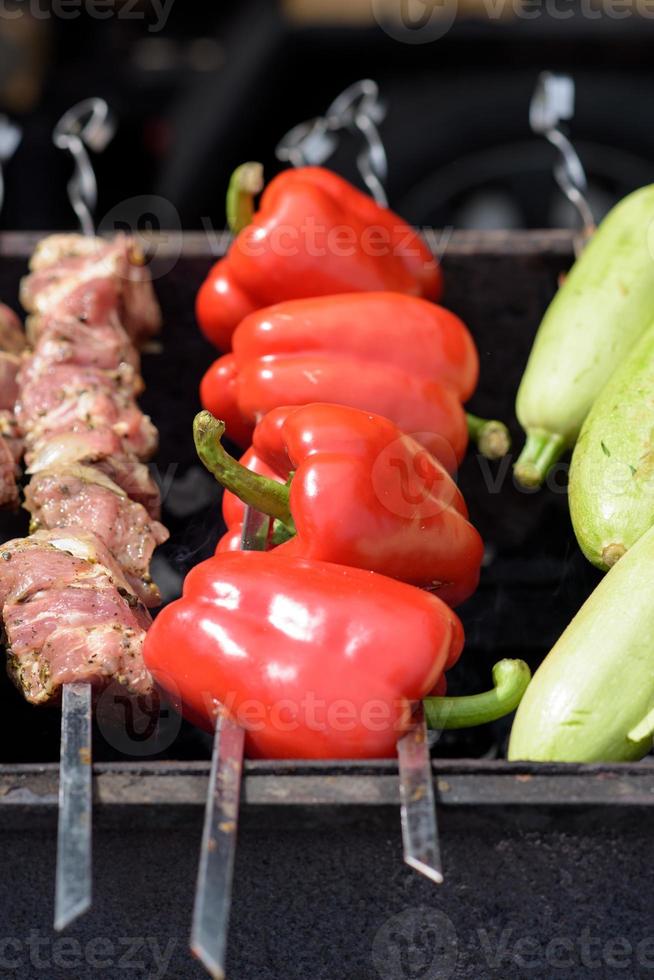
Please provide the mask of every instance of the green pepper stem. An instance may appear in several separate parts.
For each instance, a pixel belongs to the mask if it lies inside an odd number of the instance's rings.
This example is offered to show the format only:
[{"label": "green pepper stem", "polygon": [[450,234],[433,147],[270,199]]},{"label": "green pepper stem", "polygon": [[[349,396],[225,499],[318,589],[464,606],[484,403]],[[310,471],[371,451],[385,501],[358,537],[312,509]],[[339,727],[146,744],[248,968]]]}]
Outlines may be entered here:
[{"label": "green pepper stem", "polygon": [[500,459],[508,453],[511,443],[511,439],[507,426],[499,420],[487,420],[476,416],[470,413],[466,413],[469,437],[477,446],[483,456],[490,459]]},{"label": "green pepper stem", "polygon": [[254,197],[262,191],[264,183],[263,170],[262,164],[257,162],[246,162],[235,169],[229,181],[226,199],[226,212],[228,224],[231,231],[236,234],[251,223],[254,213]]},{"label": "green pepper stem", "polygon": [[284,523],[279,520],[274,520],[269,540],[269,544],[272,549],[277,546],[284,543],[294,537],[296,533],[295,525]]},{"label": "green pepper stem", "polygon": [[531,679],[530,669],[524,661],[504,659],[493,666],[493,688],[489,691],[475,695],[458,697],[435,697],[424,699],[424,708],[427,724],[430,729],[444,730],[472,727],[494,721],[515,710],[520,702]]},{"label": "green pepper stem", "polygon": [[522,451],[514,467],[514,473],[517,481],[522,485],[529,488],[539,487],[545,480],[550,469],[558,460],[565,450],[566,446],[564,438],[559,434],[540,429],[528,429],[526,441]]},{"label": "green pepper stem", "polygon": [[208,411],[202,411],[195,417],[193,431],[196,450],[201,461],[223,487],[236,495],[247,505],[280,521],[293,534],[295,529],[289,505],[290,490],[289,486],[252,472],[228,454],[222,445],[221,440],[226,428],[225,423],[218,420]]}]

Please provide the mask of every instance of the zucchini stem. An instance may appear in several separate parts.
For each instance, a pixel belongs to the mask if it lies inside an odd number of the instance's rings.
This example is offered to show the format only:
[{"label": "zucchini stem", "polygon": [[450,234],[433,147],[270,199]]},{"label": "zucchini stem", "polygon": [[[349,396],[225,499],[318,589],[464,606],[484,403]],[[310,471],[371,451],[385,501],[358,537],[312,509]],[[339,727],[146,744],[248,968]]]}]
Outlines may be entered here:
[{"label": "zucchini stem", "polygon": [[559,434],[539,429],[527,430],[527,438],[523,449],[514,466],[514,473],[517,481],[524,487],[535,488],[543,484],[550,469],[558,460],[566,449],[565,439]]}]

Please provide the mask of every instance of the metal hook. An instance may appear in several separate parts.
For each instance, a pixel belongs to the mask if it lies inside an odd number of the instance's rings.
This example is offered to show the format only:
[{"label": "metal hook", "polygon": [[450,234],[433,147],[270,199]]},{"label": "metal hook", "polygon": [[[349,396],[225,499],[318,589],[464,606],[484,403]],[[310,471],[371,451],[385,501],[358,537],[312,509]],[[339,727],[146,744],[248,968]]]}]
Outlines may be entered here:
[{"label": "metal hook", "polygon": [[78,218],[83,234],[93,236],[95,231],[93,215],[97,202],[97,183],[92,164],[87,151],[87,147],[97,153],[102,152],[112,139],[116,129],[115,120],[106,101],[100,98],[89,98],[71,107],[59,120],[53,132],[53,143],[60,149],[70,152],[75,164],[74,172],[67,186],[70,202]]},{"label": "metal hook", "polygon": [[6,116],[0,114],[0,213],[4,204],[5,191],[4,176],[4,165],[12,158],[22,139],[22,130]]},{"label": "metal hook", "polygon": [[298,124],[286,133],[275,149],[275,153],[278,159],[283,162],[288,162],[294,167],[310,165],[320,165],[335,151],[338,142],[333,133],[329,132],[325,117],[317,117],[311,120]]},{"label": "metal hook", "polygon": [[357,113],[353,121],[353,125],[365,139],[367,146],[357,157],[357,166],[364,182],[376,202],[384,207],[388,207],[388,200],[384,186],[388,171],[386,151],[374,121],[368,116],[363,113]]},{"label": "metal hook", "polygon": [[554,177],[561,190],[576,209],[580,217],[584,235],[589,236],[595,229],[595,223],[591,208],[587,199],[587,179],[582,163],[571,142],[561,128],[561,122],[574,117],[575,82],[570,76],[543,71],[539,76],[530,106],[530,125],[533,132],[546,138],[556,149],[561,156],[554,168]]},{"label": "metal hook", "polygon": [[277,158],[296,167],[306,165],[319,165],[332,155],[338,144],[337,132],[346,129],[361,136],[366,144],[357,157],[357,165],[363,181],[375,200],[384,207],[388,204],[384,186],[388,170],[386,152],[377,126],[385,118],[385,107],[379,97],[379,89],[377,83],[370,79],[363,79],[352,84],[333,101],[324,115],[295,126],[279,142],[275,151]]},{"label": "metal hook", "polygon": [[363,180],[375,200],[386,207],[388,203],[384,187],[388,172],[387,155],[377,126],[384,119],[386,110],[379,96],[379,89],[377,83],[370,79],[364,79],[352,84],[333,101],[326,113],[326,120],[336,129],[347,128],[360,134],[366,142],[366,146],[357,158],[357,164]]}]

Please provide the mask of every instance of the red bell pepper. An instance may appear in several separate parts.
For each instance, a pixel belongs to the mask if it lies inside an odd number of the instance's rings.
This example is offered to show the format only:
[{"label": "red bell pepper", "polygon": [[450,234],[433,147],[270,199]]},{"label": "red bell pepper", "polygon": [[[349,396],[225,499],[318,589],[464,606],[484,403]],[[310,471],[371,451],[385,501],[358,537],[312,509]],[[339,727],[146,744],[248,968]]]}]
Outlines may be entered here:
[{"label": "red bell pepper", "polygon": [[246,752],[251,757],[280,758],[361,758],[394,756],[396,742],[409,727],[414,703],[432,692],[443,672],[457,661],[464,643],[463,629],[456,615],[436,597],[393,580],[358,569],[274,554],[235,552],[217,556],[196,566],[186,578],[183,598],[163,608],[147,635],[144,654],[148,668],[189,720],[210,730],[214,725],[217,699],[247,729]]},{"label": "red bell pepper", "polygon": [[315,353],[343,354],[366,361],[374,361],[391,365],[417,378],[444,383],[454,390],[463,403],[474,394],[479,374],[479,358],[473,338],[462,320],[450,311],[426,300],[393,292],[371,292],[292,300],[259,310],[242,320],[233,338],[233,350],[239,368],[261,357]]},{"label": "red bell pepper", "polygon": [[242,518],[233,496],[276,519],[270,543],[276,552],[367,569],[428,589],[453,606],[472,595],[478,583],[484,543],[470,522],[463,496],[442,466],[421,446],[385,418],[338,405],[314,404],[298,408],[280,408],[266,415],[255,429],[252,450],[244,466],[227,454],[219,441],[226,427],[207,412],[197,415],[193,431],[200,459],[228,491],[223,498],[223,512],[229,529],[218,550],[234,550]]},{"label": "red bell pepper", "polygon": [[414,703],[425,697],[425,713],[431,728],[461,728],[490,721],[515,709],[528,683],[530,671],[522,661],[503,661],[494,668],[494,690],[462,698],[426,697],[442,687],[443,673],[457,661],[463,645],[463,629],[457,616],[434,595],[376,574],[333,564],[259,552],[242,552],[217,555],[195,567],[186,578],[183,597],[162,610],[145,638],[144,658],[157,683],[190,721],[212,731],[220,704],[246,729],[246,755],[267,758],[382,758],[395,756],[396,742],[409,729]]},{"label": "red bell pepper", "polygon": [[378,204],[336,174],[320,167],[303,167],[281,173],[272,180],[262,195],[259,210],[254,214],[253,197],[262,187],[262,170],[259,164],[245,164],[234,173],[228,195],[228,218],[237,235],[226,256],[214,265],[198,294],[196,306],[197,320],[206,337],[222,350],[230,350],[232,333],[242,318],[257,309],[288,299],[361,291],[390,290],[436,300],[442,292],[441,270],[421,236],[396,214]]},{"label": "red bell pepper", "polygon": [[278,406],[322,401],[347,405],[390,418],[405,432],[413,434],[453,473],[465,453],[469,431],[485,455],[498,458],[509,449],[506,426],[465,415],[461,402],[472,394],[478,377],[478,358],[473,340],[462,321],[447,310],[417,298],[384,292],[344,295],[286,302],[260,311],[244,319],[234,334],[234,353],[217,360],[204,375],[200,391],[203,406],[226,422],[228,434],[242,445],[257,417]]}]

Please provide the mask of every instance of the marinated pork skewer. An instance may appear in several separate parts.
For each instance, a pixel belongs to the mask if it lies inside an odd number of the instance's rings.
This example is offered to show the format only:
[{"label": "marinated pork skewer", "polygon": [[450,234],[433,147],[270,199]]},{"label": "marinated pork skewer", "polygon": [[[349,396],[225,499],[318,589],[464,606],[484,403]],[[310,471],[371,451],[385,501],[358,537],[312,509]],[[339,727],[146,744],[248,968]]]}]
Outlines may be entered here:
[{"label": "marinated pork skewer", "polygon": [[7,651],[9,675],[30,703],[41,704],[54,700],[66,683],[85,682],[100,690],[115,678],[133,694],[142,695],[151,692],[152,682],[141,656],[142,643],[151,620],[147,609],[134,593],[122,570],[104,544],[91,533],[63,528],[52,531],[38,531],[29,537],[6,542],[0,548],[0,607]]},{"label": "marinated pork skewer", "polygon": [[14,508],[18,506],[18,491],[17,486],[18,466],[22,453],[22,443],[20,439],[14,410],[17,396],[17,377],[20,366],[20,355],[26,344],[25,335],[18,317],[7,307],[0,303],[0,508]]},{"label": "marinated pork skewer", "polygon": [[[159,604],[160,597],[149,576],[149,564],[155,547],[167,539],[167,531],[151,515],[139,500],[130,500],[130,490],[115,482],[111,474],[86,461],[56,459],[51,442],[62,426],[65,434],[72,428],[89,422],[98,431],[120,433],[117,456],[124,459],[122,469],[134,469],[126,455],[128,449],[148,453],[156,440],[156,431],[136,406],[132,393],[143,389],[138,368],[138,356],[119,324],[90,327],[86,324],[53,321],[41,334],[20,375],[21,399],[19,416],[27,435],[28,454],[33,458],[35,447],[48,445],[51,462],[33,473],[25,495],[25,505],[32,515],[32,531],[42,527],[78,526],[92,531],[108,546],[125,571],[136,592],[148,606]],[[52,385],[53,374],[60,384]]]},{"label": "marinated pork skewer", "polygon": [[32,516],[31,530],[61,527],[87,529],[96,535],[109,549],[121,566],[134,593],[148,606],[160,605],[160,596],[148,573],[154,549],[168,539],[168,531],[158,522],[153,520],[142,505],[131,500],[127,493],[102,472],[92,467],[73,464],[60,468],[52,468],[32,477],[25,494],[25,505]]},{"label": "marinated pork skewer", "polygon": [[[160,509],[159,492],[143,463],[157,447],[157,430],[137,405],[135,395],[142,390],[138,355],[119,319],[119,309],[103,309],[96,323],[88,313],[87,295],[78,294],[76,275],[68,281],[57,271],[80,251],[84,258],[97,261],[97,253],[114,256],[113,244],[94,239],[93,246],[81,236],[57,236],[43,240],[37,251],[39,269],[58,281],[58,299],[67,305],[66,319],[51,317],[42,306],[39,318],[31,321],[32,352],[24,358],[17,380],[19,395],[15,411],[23,440],[30,482],[25,493],[26,506],[32,516],[32,529],[78,526],[95,533],[105,543],[147,605],[158,605],[159,596],[149,579],[148,565],[154,548],[167,539],[167,532],[157,520]],[[144,337],[160,316],[151,286],[140,271],[141,293],[132,293],[131,319],[134,336]],[[121,242],[121,255],[134,252],[128,239]],[[102,289],[102,283],[95,279],[93,289]],[[43,266],[47,255],[54,266]],[[78,308],[70,297],[77,293]]]},{"label": "marinated pork skewer", "polygon": [[[43,240],[30,263],[31,273],[22,283],[21,296],[30,313],[27,328],[33,351],[24,358],[18,378],[17,420],[24,439],[30,481],[25,492],[25,505],[31,514],[32,541],[46,534],[62,535],[75,548],[90,537],[103,552],[99,563],[120,573],[119,596],[129,609],[140,610],[141,623],[133,638],[116,627],[117,612],[107,621],[114,633],[84,636],[81,653],[86,668],[63,680],[63,696],[59,826],[54,928],[63,929],[91,906],[91,691],[105,684],[104,655],[115,635],[146,678],[145,685],[135,684],[128,665],[108,655],[109,673],[136,695],[152,689],[140,653],[149,618],[144,607],[160,604],[160,596],[148,573],[153,550],[169,536],[157,519],[160,508],[159,493],[143,463],[157,447],[157,430],[136,405],[135,397],[142,389],[138,354],[131,340],[147,338],[160,323],[160,314],[147,272],[138,264],[133,276],[127,266],[141,261],[131,241],[123,236],[116,243],[59,234]],[[100,608],[96,622],[102,623],[110,609]]]},{"label": "marinated pork skewer", "polygon": [[[59,930],[90,907],[92,891],[92,774],[91,689],[89,684],[72,683],[65,688],[63,697],[60,762],[59,818],[55,902],[55,928]],[[103,100],[90,100],[75,106],[59,120],[53,134],[53,143],[71,154],[76,165],[68,187],[71,204],[80,221],[82,230],[88,236],[93,235],[93,213],[97,199],[97,181],[86,150],[88,144],[101,151],[113,137],[113,127],[107,103]],[[29,280],[22,283],[23,307],[32,309],[32,301],[38,290],[30,297]],[[55,254],[46,257],[43,265],[50,267],[56,264]],[[45,250],[38,248],[32,262],[37,266]],[[87,316],[78,310],[78,322],[84,322]]]},{"label": "marinated pork skewer", "polygon": [[154,520],[158,520],[161,513],[160,492],[147,467],[132,453],[125,451],[121,438],[110,428],[89,428],[52,435],[44,442],[27,451],[25,459],[27,464],[27,475],[34,476],[50,470],[73,465],[92,466],[95,473],[105,473],[112,482],[125,491],[132,501],[140,503]]},{"label": "marinated pork skewer", "polygon": [[[59,834],[55,927],[59,929],[88,908],[91,894],[91,692],[116,679],[134,694],[148,694],[153,684],[141,658],[141,649],[150,618],[106,548],[91,534],[60,532],[38,532],[29,538],[6,542],[0,550],[0,611],[10,675],[29,703],[40,704],[56,698],[61,688],[68,708],[63,717],[62,758],[64,774],[60,788],[61,816]],[[78,757],[69,758],[74,748]]]},{"label": "marinated pork skewer", "polygon": [[[0,302],[0,508],[15,508],[18,504],[18,493],[17,486],[18,466],[22,453],[22,446],[18,435],[14,412],[14,406],[16,391],[15,382],[20,355],[26,344],[24,331],[18,318],[10,308]],[[0,114],[0,212],[4,203],[5,191],[3,167],[14,154],[22,139],[22,130],[5,116]]]},{"label": "marinated pork skewer", "polygon": [[88,324],[101,325],[112,323],[121,325],[135,345],[140,345],[161,330],[161,314],[142,252],[131,237],[119,235],[112,241],[73,234],[56,234],[46,238],[37,247],[30,262],[30,274],[22,280],[20,294],[21,303],[30,315],[27,320],[27,333],[31,341],[36,340],[49,320],[71,321],[76,319]]},{"label": "marinated pork skewer", "polygon": [[[122,604],[136,611],[160,601],[147,569],[153,548],[168,536],[159,521],[159,495],[142,463],[156,448],[157,432],[134,402],[142,387],[138,356],[130,341],[141,342],[160,329],[161,315],[142,255],[131,238],[120,234],[110,243],[94,237],[92,217],[98,189],[86,146],[102,151],[114,133],[109,110],[103,99],[89,99],[73,107],[59,121],[52,136],[57,146],[70,152],[76,166],[67,190],[85,235],[52,235],[41,242],[31,258],[30,273],[21,283],[21,300],[29,315],[26,332],[34,350],[16,375],[16,364],[3,364],[17,386],[16,425],[0,444],[0,488],[10,486],[7,444],[18,451],[15,434],[23,439],[32,480],[25,496],[38,546],[52,545],[37,528],[60,527],[70,557],[88,540],[89,527],[100,535],[91,538],[106,560],[91,559],[106,570],[125,562],[125,573],[116,591]],[[119,612],[100,606],[82,633],[60,634],[61,624],[72,618],[79,625],[83,612],[75,603],[76,598],[91,604],[98,598],[69,582],[69,605],[60,608],[60,621],[46,619],[32,627],[32,653],[39,666],[42,696],[26,685],[25,658],[18,658],[2,604],[2,621],[13,678],[29,700],[48,699],[59,691],[51,679],[59,658],[74,670],[62,676],[63,698],[60,776],[60,802],[54,927],[61,930],[91,905],[91,691],[106,684],[107,673],[132,690],[131,667],[142,662],[141,650],[146,624],[141,622],[141,632],[124,632]],[[23,542],[12,542],[2,557],[16,569],[17,555],[32,549]],[[113,616],[103,623],[112,631],[96,634],[95,614]],[[50,629],[39,649],[38,638],[42,626]],[[121,650],[135,662],[130,666],[116,654]],[[43,594],[57,596],[56,581]],[[60,636],[71,648],[61,650]],[[80,582],[88,577],[78,568]]]}]

